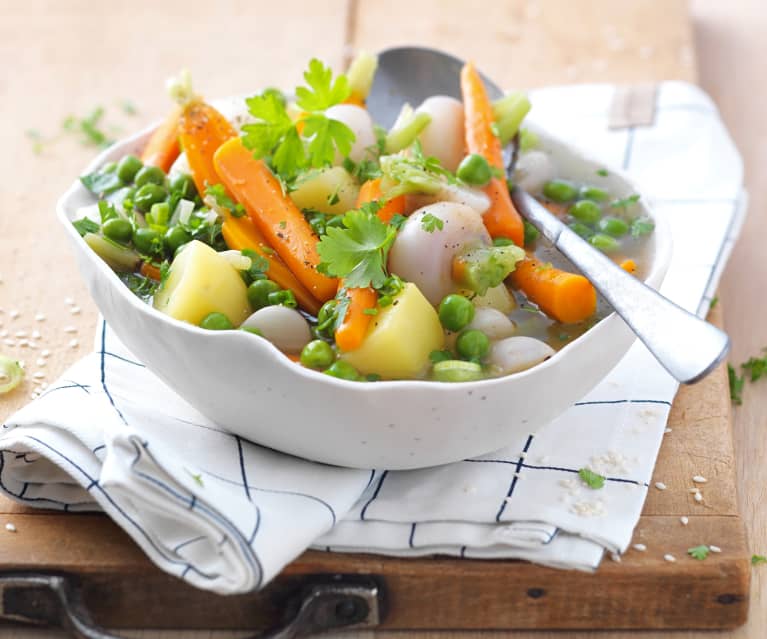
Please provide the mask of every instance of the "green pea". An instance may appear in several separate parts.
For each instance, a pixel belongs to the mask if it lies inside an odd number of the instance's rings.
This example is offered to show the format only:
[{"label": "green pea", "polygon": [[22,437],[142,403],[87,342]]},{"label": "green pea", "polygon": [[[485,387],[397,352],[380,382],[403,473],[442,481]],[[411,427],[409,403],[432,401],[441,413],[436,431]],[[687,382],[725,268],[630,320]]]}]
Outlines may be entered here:
[{"label": "green pea", "polygon": [[134,181],[137,186],[142,186],[149,184],[164,185],[166,180],[165,173],[159,167],[151,166],[144,166],[135,173]]},{"label": "green pea", "polygon": [[103,173],[112,173],[116,171],[117,167],[118,166],[116,162],[112,161],[104,165],[101,171]]},{"label": "green pea", "polygon": [[143,165],[142,161],[134,155],[126,155],[119,162],[116,169],[118,177],[125,183],[131,183],[135,178],[137,173],[142,169]]},{"label": "green pea", "polygon": [[297,303],[293,291],[285,289],[287,290],[280,290],[272,292],[267,295],[267,299],[268,305],[282,305],[291,308],[297,308]]},{"label": "green pea", "polygon": [[620,242],[611,236],[603,233],[597,233],[590,238],[589,240],[592,245],[602,251],[607,253],[612,252],[620,248]]},{"label": "green pea", "polygon": [[140,253],[147,255],[155,255],[162,252],[163,246],[162,236],[155,230],[148,227],[134,229],[132,240],[135,247]]},{"label": "green pea", "polygon": [[486,334],[479,330],[475,329],[468,329],[461,332],[456,341],[456,349],[459,355],[468,360],[475,361],[479,361],[489,352],[490,346],[490,341]]},{"label": "green pea", "polygon": [[460,163],[456,172],[456,176],[462,181],[468,184],[479,186],[487,184],[491,179],[493,175],[492,169],[486,159],[478,154],[474,153],[465,157]]},{"label": "green pea", "polygon": [[629,224],[623,219],[616,217],[609,216],[600,220],[598,224],[598,229],[603,232],[614,237],[620,237],[629,232]]},{"label": "green pea", "polygon": [[475,313],[474,305],[464,296],[457,294],[450,294],[441,301],[438,311],[440,321],[446,329],[457,332],[463,329],[473,320]]},{"label": "green pea", "polygon": [[152,205],[164,201],[167,196],[167,193],[164,187],[150,183],[142,186],[136,191],[134,198],[134,206],[139,210],[143,212],[149,211]]},{"label": "green pea", "polygon": [[602,212],[598,204],[591,200],[584,199],[574,203],[569,210],[569,214],[574,218],[579,221],[589,225],[594,225],[602,218]]},{"label": "green pea", "polygon": [[353,366],[342,360],[338,360],[329,366],[324,372],[326,374],[337,378],[355,381],[359,379],[359,373]]},{"label": "green pea", "polygon": [[159,202],[152,205],[150,213],[147,216],[147,220],[150,224],[154,224],[162,226],[166,226],[168,222],[170,214],[170,211],[168,202]]},{"label": "green pea", "polygon": [[280,286],[270,279],[255,280],[248,288],[247,293],[248,299],[253,309],[257,310],[266,306],[270,305],[268,298],[270,294],[280,290]]},{"label": "green pea", "polygon": [[234,328],[233,324],[225,314],[218,312],[212,312],[204,317],[200,323],[200,327],[209,330],[229,330]]},{"label": "green pea", "polygon": [[102,226],[102,231],[105,236],[112,240],[126,245],[132,238],[133,230],[131,223],[126,219],[117,217],[107,220]]},{"label": "green pea", "polygon": [[543,193],[545,197],[556,202],[562,203],[574,200],[577,196],[578,192],[575,186],[569,182],[562,180],[553,180],[546,183],[543,188]]},{"label": "green pea", "polygon": [[181,226],[177,225],[172,227],[167,230],[164,236],[165,245],[173,255],[182,246],[191,240],[191,235]]},{"label": "green pea", "polygon": [[608,199],[609,195],[606,191],[597,187],[589,186],[583,186],[580,190],[579,197],[582,199],[586,199],[595,201],[600,202],[604,201]]},{"label": "green pea", "polygon": [[589,227],[581,222],[576,221],[569,224],[569,228],[581,237],[588,240],[590,238],[594,235],[594,231]]},{"label": "green pea", "polygon": [[318,339],[310,342],[302,349],[300,356],[300,362],[305,366],[311,368],[327,368],[335,361],[335,354],[332,348],[327,342]]},{"label": "green pea", "polygon": [[197,196],[197,190],[194,181],[190,175],[183,173],[179,175],[171,182],[170,187],[171,192],[180,194],[183,199],[192,200]]},{"label": "green pea", "polygon": [[433,376],[437,381],[448,382],[456,382],[475,381],[483,378],[483,373],[482,368],[478,363],[458,360],[445,360],[435,364],[433,368]]}]

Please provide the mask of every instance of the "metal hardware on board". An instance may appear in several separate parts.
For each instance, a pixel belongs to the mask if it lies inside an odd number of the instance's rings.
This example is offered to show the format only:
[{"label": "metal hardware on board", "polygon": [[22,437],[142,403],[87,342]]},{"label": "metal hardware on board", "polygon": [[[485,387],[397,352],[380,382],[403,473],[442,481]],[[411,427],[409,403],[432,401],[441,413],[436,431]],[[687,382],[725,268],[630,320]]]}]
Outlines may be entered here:
[{"label": "metal hardware on board", "polygon": [[[289,620],[279,627],[254,635],[252,639],[287,639],[306,636],[331,630],[376,627],[382,618],[382,593],[379,586],[371,578],[336,576],[315,579],[286,604],[285,608],[295,611]],[[0,620],[33,625],[59,627],[78,639],[120,639],[119,635],[115,635],[95,625],[83,603],[76,579],[65,575],[30,573],[7,573],[0,575]]]}]

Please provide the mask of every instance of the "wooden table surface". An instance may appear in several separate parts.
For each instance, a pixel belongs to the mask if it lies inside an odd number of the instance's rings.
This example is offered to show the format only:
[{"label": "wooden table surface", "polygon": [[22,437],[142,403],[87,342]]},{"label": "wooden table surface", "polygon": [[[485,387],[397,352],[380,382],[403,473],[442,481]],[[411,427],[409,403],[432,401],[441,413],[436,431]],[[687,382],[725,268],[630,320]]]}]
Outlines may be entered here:
[{"label": "wooden table surface", "polygon": [[[628,82],[670,79],[698,80],[715,98],[746,161],[751,214],[723,282],[721,295],[734,345],[733,361],[741,362],[767,344],[763,319],[767,314],[767,299],[758,293],[767,281],[767,265],[762,258],[767,222],[761,212],[767,202],[767,154],[765,150],[767,95],[763,87],[764,34],[767,24],[762,0],[692,0],[689,12],[685,0],[579,0],[496,0],[492,12],[480,12],[472,0],[327,0],[321,4],[295,0],[229,0],[216,3],[134,0],[130,3],[95,3],[86,1],[0,0],[0,56],[6,67],[0,77],[0,137],[7,152],[0,155],[0,329],[40,331],[40,347],[53,351],[45,366],[35,365],[40,353],[2,344],[0,351],[26,358],[30,372],[43,370],[49,383],[90,347],[96,311],[78,277],[74,262],[52,215],[55,200],[94,152],[61,132],[61,121],[70,114],[84,116],[99,104],[106,109],[105,119],[117,137],[161,116],[169,105],[162,88],[166,77],[185,65],[193,71],[199,92],[216,97],[270,84],[293,87],[308,57],[317,56],[339,69],[351,50],[407,43],[441,46],[474,61],[505,87],[526,87],[586,81]],[[767,388],[747,387],[743,406],[735,411],[735,442],[741,486],[739,497],[754,551],[767,555],[767,438],[762,430],[767,412]],[[727,636],[743,638],[767,637],[767,596],[764,569],[754,571],[750,623]],[[0,420],[28,400],[31,383],[0,401]],[[3,630],[0,636],[32,638],[58,636],[46,631]],[[45,139],[39,154],[26,130],[36,130]],[[75,326],[79,345],[71,348],[65,326]],[[172,637],[175,633],[136,631],[135,637]],[[136,115],[126,114],[120,106],[127,99],[139,109]],[[552,638],[555,633],[514,633],[520,637]],[[200,633],[194,636],[236,637],[244,633]],[[704,633],[676,633],[681,639],[703,638]],[[582,632],[555,635],[572,639],[593,636]],[[66,299],[70,296],[82,311],[73,315]],[[616,639],[629,633],[600,633],[603,639]],[[631,633],[632,638],[660,637],[657,633]],[[14,308],[22,314],[13,321],[9,315]],[[44,321],[33,320],[37,312],[47,315]]]}]

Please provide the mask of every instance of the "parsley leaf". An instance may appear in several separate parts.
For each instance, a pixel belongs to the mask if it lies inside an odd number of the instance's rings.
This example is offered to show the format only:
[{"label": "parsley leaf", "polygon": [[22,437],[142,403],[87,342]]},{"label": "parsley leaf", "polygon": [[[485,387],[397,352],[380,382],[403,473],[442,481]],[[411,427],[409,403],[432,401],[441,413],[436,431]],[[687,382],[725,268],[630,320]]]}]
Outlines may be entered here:
[{"label": "parsley leaf", "polygon": [[596,473],[586,467],[579,469],[578,474],[581,479],[592,489],[601,489],[605,483],[605,477]]},{"label": "parsley leaf", "polygon": [[396,214],[389,220],[389,224],[398,230],[401,229],[402,225],[407,221],[407,217],[401,214]]},{"label": "parsley leaf", "polygon": [[100,197],[111,193],[121,188],[124,185],[115,172],[95,171],[97,172],[81,176],[79,181],[91,192]]},{"label": "parsley leaf", "polygon": [[343,123],[320,114],[308,115],[303,121],[304,123],[303,135],[310,139],[308,149],[312,166],[317,167],[332,164],[334,160],[336,147],[342,157],[348,155],[356,138],[352,130]]},{"label": "parsley leaf", "polygon": [[432,233],[436,230],[443,230],[444,224],[443,220],[437,217],[430,213],[428,213],[422,217],[421,222],[421,227],[425,232]]},{"label": "parsley leaf", "polygon": [[743,376],[738,376],[734,367],[730,364],[728,364],[728,374],[730,393],[731,400],[733,404],[740,405],[742,404],[742,393],[745,380]]},{"label": "parsley leaf", "polygon": [[709,309],[710,310],[714,309],[717,305],[719,301],[719,300],[718,296],[714,296],[711,300],[710,302]]},{"label": "parsley leaf", "polygon": [[215,184],[206,186],[205,195],[211,197],[214,201],[216,205],[224,209],[228,210],[233,217],[240,217],[244,216],[246,212],[243,205],[233,200],[228,194],[225,188],[222,184]]},{"label": "parsley leaf", "polygon": [[164,260],[160,266],[160,287],[163,287],[167,280],[170,275],[171,268],[170,267],[170,263],[168,260]]},{"label": "parsley leaf", "polygon": [[625,198],[616,200],[610,203],[610,207],[615,208],[619,208],[626,209],[630,206],[638,202],[640,198],[640,194],[634,194]]},{"label": "parsley leaf", "polygon": [[706,545],[698,545],[700,546],[692,547],[687,549],[687,554],[688,554],[695,559],[700,560],[705,560],[708,556],[710,552],[710,548]]},{"label": "parsley leaf", "polygon": [[200,473],[195,473],[190,470],[186,468],[183,468],[199,486],[204,487],[204,484],[202,478],[202,474]]},{"label": "parsley leaf", "polygon": [[607,177],[609,174],[607,170],[603,168],[596,170],[596,174],[603,177]]},{"label": "parsley leaf", "polygon": [[[647,217],[642,217],[635,220],[631,223],[631,236],[635,238],[650,234],[655,229],[655,223]],[[614,202],[611,206],[614,206]]]},{"label": "parsley leaf", "polygon": [[88,218],[84,218],[77,220],[72,223],[75,228],[81,236],[83,236],[89,233],[97,233],[100,229],[100,225],[92,220]]},{"label": "parsley leaf", "polygon": [[751,564],[752,566],[756,566],[762,564],[767,563],[767,557],[760,555],[754,554],[751,558]]},{"label": "parsley leaf", "polygon": [[396,229],[380,220],[375,214],[360,210],[352,210],[345,214],[343,221],[343,228],[329,227],[316,247],[323,261],[320,266],[323,271],[333,276],[345,278],[345,285],[351,288],[372,286],[376,288],[383,286],[387,278],[385,268],[388,252],[397,234]]},{"label": "parsley leaf", "polygon": [[315,58],[310,61],[308,70],[304,74],[304,78],[309,88],[299,86],[296,90],[296,105],[304,111],[322,111],[336,104],[343,102],[350,94],[349,82],[345,75],[339,75],[333,81],[331,69],[322,64],[323,63]]}]

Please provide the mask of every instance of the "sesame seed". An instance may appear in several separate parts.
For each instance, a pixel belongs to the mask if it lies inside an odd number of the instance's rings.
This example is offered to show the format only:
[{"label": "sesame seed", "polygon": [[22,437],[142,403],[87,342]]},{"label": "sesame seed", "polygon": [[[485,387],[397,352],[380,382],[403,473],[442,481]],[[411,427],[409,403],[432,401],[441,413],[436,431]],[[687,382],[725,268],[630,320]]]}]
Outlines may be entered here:
[{"label": "sesame seed", "polygon": [[42,379],[45,377],[45,373],[41,372],[42,371],[38,371],[33,374],[33,378],[38,379]]},{"label": "sesame seed", "polygon": [[654,484],[657,490],[663,491],[667,489],[667,487],[665,483],[661,482],[657,482]]},{"label": "sesame seed", "polygon": [[74,305],[74,300],[70,297],[65,297],[64,302],[65,304],[70,306],[73,305]]},{"label": "sesame seed", "polygon": [[40,367],[41,367],[45,366],[47,362],[45,358],[44,358],[41,357],[36,360],[36,365]]},{"label": "sesame seed", "polygon": [[9,532],[15,533],[17,530],[16,526],[12,523],[11,524],[10,522],[5,524],[5,529]]},{"label": "sesame seed", "polygon": [[18,343],[18,346],[21,347],[28,347],[30,343],[28,339],[20,339]]},{"label": "sesame seed", "polygon": [[676,560],[676,558],[671,554],[664,554],[663,559],[668,562],[675,562]]},{"label": "sesame seed", "polygon": [[717,546],[713,545],[709,545],[709,550],[712,552],[717,553],[721,553],[721,548]]},{"label": "sesame seed", "polygon": [[519,472],[515,472],[513,475],[513,477],[517,479],[521,479],[521,476]]},{"label": "sesame seed", "polygon": [[33,400],[37,398],[39,396],[37,392],[32,392],[31,394],[30,392],[29,398]]},{"label": "sesame seed", "polygon": [[41,334],[38,330],[34,330],[31,334],[31,338],[34,339],[38,340],[41,339],[42,335]]},{"label": "sesame seed", "polygon": [[69,326],[64,327],[63,331],[66,333],[75,333],[77,332],[77,328],[71,325]]},{"label": "sesame seed", "polygon": [[686,516],[682,516],[680,517],[680,521],[684,526],[688,525],[689,521],[689,518]]},{"label": "sesame seed", "polygon": [[51,352],[49,349],[44,349],[41,353],[41,357],[46,358],[50,356]]},{"label": "sesame seed", "polygon": [[519,458],[525,460],[527,456],[527,453],[523,451],[519,453]]},{"label": "sesame seed", "polygon": [[672,432],[672,429],[667,427],[664,431],[664,434],[667,434]]},{"label": "sesame seed", "polygon": [[35,321],[36,321],[40,322],[45,321],[46,317],[42,312],[38,312],[34,317]]},{"label": "sesame seed", "polygon": [[634,549],[640,552],[645,552],[647,549],[646,545],[641,543],[638,543],[633,545]]},{"label": "sesame seed", "polygon": [[35,350],[38,348],[38,344],[37,343],[33,341],[29,341],[27,345],[30,349]]},{"label": "sesame seed", "polygon": [[617,563],[621,563],[621,558],[619,554],[615,553],[610,553],[610,559],[615,562]]},{"label": "sesame seed", "polygon": [[73,339],[69,341],[68,346],[73,349],[78,347],[79,346],[79,342],[77,339]]},{"label": "sesame seed", "polygon": [[11,319],[15,319],[19,317],[20,316],[20,312],[18,310],[14,309],[9,312],[9,315]]},{"label": "sesame seed", "polygon": [[697,475],[692,477],[692,481],[696,483],[706,483],[707,479],[701,475]]},{"label": "sesame seed", "polygon": [[73,315],[79,314],[81,310],[79,306],[72,306],[70,309],[70,313]]},{"label": "sesame seed", "polygon": [[41,385],[41,389],[45,390],[46,389],[47,389],[49,385],[48,384],[47,382],[43,382]]},{"label": "sesame seed", "polygon": [[27,336],[27,332],[24,330],[20,330],[15,332],[15,337],[25,337]]},{"label": "sesame seed", "polygon": [[0,337],[2,337],[4,338],[8,336],[8,331],[4,329],[5,330],[0,331]]},{"label": "sesame seed", "polygon": [[690,493],[696,494],[700,492],[700,489],[696,487],[691,487],[693,488],[689,488],[688,491]]},{"label": "sesame seed", "polygon": [[7,346],[15,346],[16,344],[15,340],[11,339],[4,339],[3,343]]},{"label": "sesame seed", "polygon": [[695,501],[699,503],[704,501],[703,495],[699,492],[696,492],[694,496]]}]

